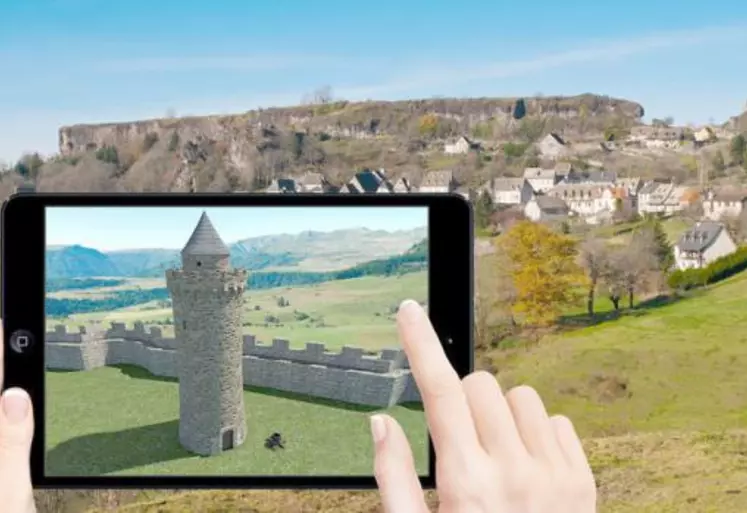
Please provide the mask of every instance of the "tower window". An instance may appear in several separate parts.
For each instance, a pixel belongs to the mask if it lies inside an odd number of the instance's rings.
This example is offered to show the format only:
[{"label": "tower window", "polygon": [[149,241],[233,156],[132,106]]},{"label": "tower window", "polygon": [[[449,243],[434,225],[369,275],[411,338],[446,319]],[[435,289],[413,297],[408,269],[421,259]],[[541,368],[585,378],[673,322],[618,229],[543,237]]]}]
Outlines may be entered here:
[{"label": "tower window", "polygon": [[186,330],[187,329],[187,325],[186,321],[183,321],[182,324],[182,328]]},{"label": "tower window", "polygon": [[196,264],[199,268],[202,264],[202,262],[201,261],[197,261]]}]

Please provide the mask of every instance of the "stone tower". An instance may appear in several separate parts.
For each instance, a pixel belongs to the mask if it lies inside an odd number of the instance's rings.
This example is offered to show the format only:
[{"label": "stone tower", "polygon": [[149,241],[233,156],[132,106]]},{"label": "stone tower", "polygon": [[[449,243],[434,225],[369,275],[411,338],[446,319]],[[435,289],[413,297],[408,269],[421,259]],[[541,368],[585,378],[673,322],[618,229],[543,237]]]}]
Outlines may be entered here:
[{"label": "stone tower", "polygon": [[229,261],[229,250],[217,233],[207,215],[203,213],[193,233],[181,253],[182,268],[166,271],[167,286],[172,299],[175,336],[177,344],[180,412],[179,441],[187,450],[200,455],[213,455],[238,446],[244,442],[246,434],[246,423],[244,405],[242,355],[243,351],[242,322],[243,293],[248,273],[242,269],[231,269]]}]

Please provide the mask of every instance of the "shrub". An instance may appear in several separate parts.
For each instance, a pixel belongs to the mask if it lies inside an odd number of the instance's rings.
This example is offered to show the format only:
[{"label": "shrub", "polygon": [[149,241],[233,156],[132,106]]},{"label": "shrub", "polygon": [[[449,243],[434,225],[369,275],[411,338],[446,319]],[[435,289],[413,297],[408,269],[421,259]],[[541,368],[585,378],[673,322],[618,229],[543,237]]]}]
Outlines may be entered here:
[{"label": "shrub", "polygon": [[147,152],[157,143],[159,139],[158,134],[153,132],[149,132],[144,138],[142,148],[143,152]]},{"label": "shrub", "polygon": [[180,140],[180,139],[179,135],[177,131],[173,131],[171,135],[167,147],[168,151],[173,152],[177,150],[179,146]]},{"label": "shrub", "polygon": [[668,281],[668,285],[673,289],[684,290],[688,290],[719,282],[747,269],[747,246],[743,246],[732,253],[719,258],[712,262],[704,268],[698,269],[676,270],[669,274]]},{"label": "shrub", "polygon": [[506,157],[510,157],[517,158],[524,156],[530,144],[524,143],[516,143],[508,142],[503,145],[503,152]]},{"label": "shrub", "polygon": [[115,165],[119,165],[119,157],[118,152],[116,147],[112,146],[103,146],[96,151],[95,155],[97,159],[101,161],[106,163],[110,163]]}]

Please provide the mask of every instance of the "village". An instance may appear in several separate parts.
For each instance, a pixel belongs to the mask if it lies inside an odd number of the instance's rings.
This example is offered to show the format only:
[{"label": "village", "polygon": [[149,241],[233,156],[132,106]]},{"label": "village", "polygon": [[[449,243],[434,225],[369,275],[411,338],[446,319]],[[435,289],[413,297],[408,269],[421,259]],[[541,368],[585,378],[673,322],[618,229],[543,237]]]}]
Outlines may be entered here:
[{"label": "village", "polygon": [[[455,172],[448,170],[427,171],[416,185],[406,176],[390,176],[385,169],[360,169],[348,182],[338,185],[331,183],[321,171],[308,172],[298,178],[276,178],[264,192],[276,193],[404,194],[409,193],[458,194],[477,204],[476,216],[485,215],[486,207],[492,218],[485,220],[477,219],[477,224],[499,232],[506,220],[524,219],[553,225],[568,230],[568,226],[613,224],[632,220],[639,217],[686,217],[692,221],[674,248],[676,265],[679,269],[702,268],[716,259],[734,252],[745,237],[747,210],[747,188],[736,185],[710,185],[702,174],[697,183],[678,183],[674,178],[654,178],[646,180],[635,176],[620,176],[615,172],[601,169],[595,161],[578,159],[561,135],[550,133],[536,143],[536,150],[541,158],[541,166],[525,168],[521,176],[495,176],[477,188],[459,183]],[[676,151],[688,144],[691,151],[715,143],[719,137],[726,136],[709,127],[687,134],[683,128],[643,125],[632,129],[625,141],[608,140],[598,144],[607,151],[665,150]],[[481,144],[464,136],[444,144],[443,153],[450,155],[484,151]]]}]

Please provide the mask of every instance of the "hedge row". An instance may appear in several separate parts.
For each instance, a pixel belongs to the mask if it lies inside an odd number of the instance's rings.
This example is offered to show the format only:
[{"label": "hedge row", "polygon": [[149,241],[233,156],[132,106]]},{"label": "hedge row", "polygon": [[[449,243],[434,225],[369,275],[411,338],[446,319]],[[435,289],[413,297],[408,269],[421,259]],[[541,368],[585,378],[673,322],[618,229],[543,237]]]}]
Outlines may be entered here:
[{"label": "hedge row", "polygon": [[705,267],[700,269],[676,270],[669,274],[668,281],[669,286],[674,289],[687,290],[703,286],[721,281],[747,269],[747,245],[739,248],[734,252],[728,255],[718,258]]}]

